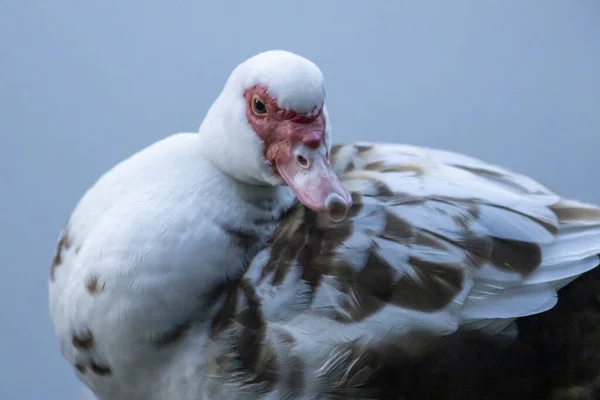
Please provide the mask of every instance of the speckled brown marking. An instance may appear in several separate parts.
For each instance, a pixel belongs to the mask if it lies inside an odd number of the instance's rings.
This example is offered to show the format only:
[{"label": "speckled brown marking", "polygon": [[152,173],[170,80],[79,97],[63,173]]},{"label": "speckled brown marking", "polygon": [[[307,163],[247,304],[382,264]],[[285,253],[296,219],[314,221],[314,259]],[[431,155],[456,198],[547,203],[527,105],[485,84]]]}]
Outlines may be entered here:
[{"label": "speckled brown marking", "polygon": [[357,192],[351,192],[351,196],[353,203],[353,205],[348,212],[347,219],[356,217],[362,210],[363,208],[363,195]]},{"label": "speckled brown marking", "polygon": [[[470,266],[479,268],[487,262],[491,263],[496,267],[504,271],[518,273],[525,277],[536,271],[540,265],[542,256],[540,245],[533,243],[498,238],[486,236],[465,235],[459,242],[444,238],[439,238],[462,248],[467,252],[467,261]],[[439,236],[432,232],[427,232],[435,237]]]},{"label": "speckled brown marking", "polygon": [[94,337],[91,331],[88,328],[85,332],[79,335],[74,333],[72,337],[72,343],[74,347],[80,350],[88,350],[94,347]]},{"label": "speckled brown marking", "polygon": [[383,197],[393,196],[394,192],[384,183],[380,181],[375,181],[374,183],[376,196]]},{"label": "speckled brown marking", "polygon": [[382,161],[378,161],[367,164],[364,168],[366,170],[373,171],[377,171],[383,173],[399,172],[412,173],[416,176],[422,176],[425,174],[425,170],[422,166],[414,164],[395,164],[389,165]]},{"label": "speckled brown marking", "polygon": [[381,300],[387,301],[389,300],[394,288],[394,270],[384,259],[379,256],[376,250],[372,249],[369,254],[367,261],[363,269],[358,273],[356,282],[370,294]]},{"label": "speckled brown marking", "polygon": [[283,280],[305,245],[307,239],[307,219],[313,223],[316,219],[316,213],[310,213],[306,215],[309,210],[298,204],[298,210],[287,217],[279,226],[273,237],[270,256],[263,268],[261,272],[261,280],[266,278],[269,274],[273,273],[272,282],[273,285],[279,285]]},{"label": "speckled brown marking", "polygon": [[285,224],[283,221],[280,225],[277,232],[274,236],[275,240],[269,240],[272,242],[280,239],[281,238],[289,239],[293,236],[295,232],[301,228],[304,218],[305,214],[308,209],[298,202],[288,214],[285,219]]},{"label": "speckled brown marking", "polygon": [[381,172],[381,170],[384,166],[386,164],[382,161],[376,161],[378,162],[373,162],[368,164],[364,166],[364,169],[370,171],[376,171]]},{"label": "speckled brown marking", "polygon": [[301,205],[296,205],[303,210],[292,213],[281,223],[271,242],[271,252],[270,257],[261,271],[261,280],[273,272],[272,285],[278,285],[282,283],[290,268],[297,262],[302,269],[302,279],[308,283],[314,291],[320,281],[323,274],[331,269],[329,257],[334,254],[336,249],[352,234],[352,219],[362,210],[362,200],[360,195],[356,193],[351,193],[353,204],[344,221],[334,223]]},{"label": "speckled brown marking", "polygon": [[267,391],[272,390],[278,379],[278,372],[277,357],[275,352],[271,345],[267,342],[261,344],[257,343],[255,338],[250,335],[244,335],[238,343],[239,355],[243,365],[249,373],[248,377],[253,377],[246,383],[253,384],[261,384],[264,388],[263,390]]},{"label": "speckled brown marking", "polygon": [[331,260],[329,256],[321,253],[321,251],[325,252],[324,247],[320,247],[320,242],[311,240],[302,253],[299,261],[302,268],[302,272],[301,279],[309,285],[311,289],[309,294],[311,298],[310,302],[312,302],[312,297],[324,274],[329,274],[331,270],[332,266]]},{"label": "speckled brown marking", "polygon": [[[362,169],[356,169],[358,170],[349,171],[347,175],[344,178],[344,180],[361,180],[365,181],[370,182],[374,181],[378,175],[378,173],[373,171],[366,171]],[[361,190],[360,194],[365,195],[364,191]]]},{"label": "speckled brown marking", "polygon": [[86,281],[86,290],[92,295],[94,295],[103,290],[104,290],[105,284],[99,285],[98,278],[96,275],[91,275]]},{"label": "speckled brown marking", "polygon": [[271,253],[261,272],[261,279],[265,279],[268,275],[272,274],[272,284],[277,285],[281,284],[291,267],[297,263],[301,269],[301,279],[309,285],[311,289],[309,293],[310,299],[308,304],[312,303],[312,297],[324,274],[328,274],[333,266],[331,258],[336,252],[338,248],[353,232],[353,220],[361,211],[363,207],[362,196],[356,192],[351,193],[353,204],[344,221],[333,223],[327,218],[321,216],[299,204],[296,211],[291,212],[281,223],[270,241],[271,245]]},{"label": "speckled brown marking", "polygon": [[493,244],[491,249],[490,260],[495,266],[502,270],[510,272],[515,272],[525,277],[537,270],[541,263],[542,258],[541,249],[538,244],[519,241],[496,238],[492,238]]},{"label": "speckled brown marking", "polygon": [[393,304],[403,307],[425,312],[434,312],[446,307],[462,289],[464,274],[460,267],[430,262],[414,257],[409,257],[409,263],[417,277],[415,278],[412,274],[408,273],[402,276],[395,286],[390,300]]},{"label": "speckled brown marking", "polygon": [[552,210],[555,214],[560,222],[565,223],[577,221],[600,221],[600,209],[596,208],[583,207],[569,206],[563,206],[559,203],[558,205],[551,207]]},{"label": "speckled brown marking", "polygon": [[257,330],[265,328],[260,307],[260,303],[257,297],[253,286],[246,280],[242,279],[239,284],[239,288],[243,294],[246,306],[235,315],[235,321],[249,329]]},{"label": "speckled brown marking", "polygon": [[406,243],[409,239],[413,237],[413,233],[410,224],[396,215],[386,210],[385,215],[385,226],[384,231],[381,235],[381,237],[386,239],[400,243]]},{"label": "speckled brown marking", "polygon": [[62,251],[70,248],[71,244],[68,234],[67,230],[65,227],[63,234],[58,242],[51,268],[50,275],[50,280],[54,282],[55,276],[55,271],[62,263]]},{"label": "speckled brown marking", "polygon": [[347,323],[351,323],[358,322],[380,310],[389,298],[392,292],[394,283],[391,267],[384,260],[380,258],[375,250],[371,250],[365,266],[358,274],[351,265],[343,264],[336,265],[335,273],[338,281],[341,285],[341,290],[350,297],[340,301],[340,307],[350,315],[335,312],[335,319],[340,322]]},{"label": "speckled brown marking", "polygon": [[479,218],[481,211],[478,203],[474,200],[463,200],[446,199],[442,200],[437,200],[455,206],[454,212],[451,216],[452,219],[456,224],[459,227],[464,231],[470,230],[473,222]]},{"label": "speckled brown marking", "polygon": [[221,227],[224,230],[226,234],[236,242],[238,246],[247,251],[257,243],[261,239],[253,232],[249,232],[243,231],[240,227],[236,227],[225,225]]},{"label": "speckled brown marking", "polygon": [[361,155],[366,152],[371,151],[369,150],[373,149],[373,146],[357,145],[353,146],[358,150],[359,155]]},{"label": "speckled brown marking", "polygon": [[227,329],[233,322],[235,315],[238,298],[238,290],[234,282],[230,282],[222,289],[224,290],[223,294],[225,297],[221,306],[211,323],[211,337],[214,341],[219,334]]},{"label": "speckled brown marking", "polygon": [[480,216],[480,208],[476,200],[467,199],[467,200],[444,197],[436,197],[430,200],[440,203],[447,204],[453,207],[451,210],[440,208],[435,209],[437,212],[443,215],[448,215],[458,227],[465,231],[471,229],[472,222]]},{"label": "speckled brown marking", "polygon": [[105,376],[113,374],[112,373],[111,368],[105,365],[101,365],[94,362],[91,362],[90,367],[91,371],[96,374],[101,376]]},{"label": "speckled brown marking", "polygon": [[332,257],[336,252],[340,245],[352,235],[353,229],[353,218],[360,213],[363,207],[362,200],[358,195],[352,193],[352,197],[354,202],[345,220],[337,223],[333,223],[324,217],[318,218],[315,224],[310,224],[307,233],[308,240],[303,250],[299,255],[298,260],[302,268],[302,279],[309,284],[312,289],[310,293],[312,303],[312,297],[324,274],[329,274],[333,269]]},{"label": "speckled brown marking", "polygon": [[282,342],[289,346],[291,348],[296,345],[296,340],[290,332],[283,330],[278,332],[278,335]]},{"label": "speckled brown marking", "polygon": [[240,361],[242,370],[238,372],[248,377],[247,384],[261,384],[265,390],[271,390],[276,383],[278,375],[277,358],[275,352],[270,343],[265,340],[265,323],[260,308],[260,304],[253,287],[247,280],[243,279],[239,283],[239,288],[244,298],[246,307],[237,313],[234,320],[242,327],[238,337],[237,344],[238,357]]},{"label": "speckled brown marking", "polygon": [[423,166],[419,165],[411,164],[405,165],[393,165],[385,167],[380,171],[384,173],[393,172],[410,172],[417,176],[421,176],[425,175],[426,171]]},{"label": "speckled brown marking", "polygon": [[432,248],[438,250],[447,250],[447,247],[445,246],[443,241],[435,237],[424,232],[418,232],[415,238],[415,244]]},{"label": "speckled brown marking", "polygon": [[345,174],[355,170],[356,168],[356,167],[353,161],[352,161],[344,168],[343,173]]},{"label": "speckled brown marking", "polygon": [[171,345],[177,342],[182,339],[191,327],[191,323],[185,322],[175,326],[170,330],[166,332],[161,334],[157,337],[152,340],[153,344],[158,347],[163,347]]}]

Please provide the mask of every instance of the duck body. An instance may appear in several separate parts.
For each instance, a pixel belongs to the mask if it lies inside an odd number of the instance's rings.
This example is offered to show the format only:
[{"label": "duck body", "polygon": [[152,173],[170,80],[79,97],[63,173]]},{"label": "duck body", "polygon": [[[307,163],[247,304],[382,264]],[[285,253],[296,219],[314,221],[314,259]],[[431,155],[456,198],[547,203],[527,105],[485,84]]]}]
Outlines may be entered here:
[{"label": "duck body", "polygon": [[[275,51],[257,55],[236,68],[197,132],[172,135],[138,152],[104,174],[79,201],[61,233],[50,276],[50,313],[62,352],[83,383],[101,400],[282,399],[378,398],[382,393],[381,374],[400,376],[429,369],[418,359],[443,338],[453,338],[464,332],[507,333],[517,318],[541,313],[555,307],[558,290],[597,265],[600,248],[600,210],[595,206],[565,199],[530,178],[458,153],[397,144],[365,143],[331,146],[331,127],[325,106],[322,75],[313,63],[291,53]],[[399,383],[395,396],[411,392]],[[505,347],[493,345],[494,353]]]},{"label": "duck body", "polygon": [[[102,177],[78,204],[62,233],[50,284],[50,308],[63,352],[78,371],[79,376],[102,398],[152,399],[166,396],[153,385],[160,386],[167,371],[160,366],[172,350],[161,350],[182,328],[203,330],[216,300],[212,292],[229,280],[240,276],[249,258],[275,229],[278,216],[285,210],[275,200],[280,198],[283,204],[293,200],[288,188],[258,187],[246,188],[244,183],[230,180],[199,155],[199,134],[177,134],[160,141],[121,163]],[[120,376],[131,385],[131,391],[117,384],[118,390],[109,384],[97,386],[95,380],[111,383],[111,376]],[[190,298],[195,304],[190,308]],[[207,314],[207,318],[195,318]]]}]

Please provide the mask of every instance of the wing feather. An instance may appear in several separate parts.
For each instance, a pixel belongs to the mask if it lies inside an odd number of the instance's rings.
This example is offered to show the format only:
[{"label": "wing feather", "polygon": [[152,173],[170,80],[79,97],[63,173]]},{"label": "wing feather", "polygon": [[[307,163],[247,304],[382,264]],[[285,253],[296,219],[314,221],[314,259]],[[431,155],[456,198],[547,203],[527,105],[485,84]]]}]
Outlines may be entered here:
[{"label": "wing feather", "polygon": [[461,154],[407,145],[358,143],[353,145],[335,146],[332,150],[332,162],[338,174],[353,195],[354,205],[345,221],[333,223],[298,204],[281,224],[269,245],[251,264],[247,274],[264,295],[263,302],[268,310],[284,305],[287,319],[306,319],[307,312],[313,319],[359,335],[376,336],[376,331],[428,326],[449,332],[462,326],[466,328],[502,330],[515,318],[545,311],[556,304],[557,290],[585,272],[597,266],[600,249],[600,209],[592,205],[564,199],[533,179]]}]

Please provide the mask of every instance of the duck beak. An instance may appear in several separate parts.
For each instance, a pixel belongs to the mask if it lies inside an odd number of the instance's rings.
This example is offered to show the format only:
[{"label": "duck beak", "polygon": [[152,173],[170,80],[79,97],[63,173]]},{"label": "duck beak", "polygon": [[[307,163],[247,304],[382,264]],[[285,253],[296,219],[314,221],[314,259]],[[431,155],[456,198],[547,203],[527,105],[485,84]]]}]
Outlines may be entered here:
[{"label": "duck beak", "polygon": [[300,141],[291,147],[289,152],[279,153],[275,160],[275,169],[295,194],[300,202],[309,208],[319,213],[327,213],[332,221],[337,222],[342,221],[346,216],[348,211],[352,205],[351,195],[340,180],[334,171],[329,160],[326,146],[322,142],[315,148],[312,143],[306,144]]}]

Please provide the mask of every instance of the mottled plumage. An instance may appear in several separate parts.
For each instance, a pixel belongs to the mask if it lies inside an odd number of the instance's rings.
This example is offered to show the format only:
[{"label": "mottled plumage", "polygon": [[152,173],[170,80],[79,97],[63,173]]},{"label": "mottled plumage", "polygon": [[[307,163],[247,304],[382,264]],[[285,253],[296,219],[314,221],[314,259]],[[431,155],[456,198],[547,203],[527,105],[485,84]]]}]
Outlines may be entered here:
[{"label": "mottled plumage", "polygon": [[[385,144],[360,144],[334,147],[332,155],[334,165],[346,186],[352,190],[354,204],[344,222],[334,223],[299,204],[292,208],[266,246],[254,259],[244,277],[244,285],[251,284],[261,303],[262,319],[274,336],[262,333],[264,352],[280,354],[283,359],[275,370],[284,376],[304,365],[304,378],[298,392],[361,395],[362,380],[376,372],[362,371],[348,380],[346,368],[370,352],[396,348],[399,341],[407,341],[406,350],[424,335],[448,335],[461,330],[477,330],[497,334],[517,318],[546,311],[557,303],[556,291],[583,273],[597,266],[600,249],[600,210],[593,206],[564,199],[531,179],[462,155],[431,149]],[[338,347],[352,344],[353,352],[338,353]],[[289,360],[296,358],[304,360],[302,365]],[[284,378],[274,377],[273,387]],[[290,339],[282,342],[277,338],[282,335]],[[253,354],[261,354],[252,343]],[[434,341],[427,341],[432,348],[438,344]],[[276,396],[285,396],[281,389]]]},{"label": "mottled plumage", "polygon": [[[331,127],[324,102],[325,91],[321,72],[310,61],[286,52],[266,52],[247,61],[236,68],[196,134],[176,134],[147,147],[108,171],[81,199],[61,233],[50,275],[50,311],[62,352],[80,378],[101,400],[191,400],[225,398],[248,399],[325,399],[442,396],[440,389],[468,375],[474,376],[463,392],[497,398],[529,398],[543,395],[545,378],[524,382],[523,371],[544,366],[532,343],[515,341],[513,320],[552,309],[557,301],[557,290],[598,265],[600,246],[600,208],[566,199],[531,179],[460,154],[403,145],[365,143],[331,146]],[[485,384],[496,373],[512,385]],[[469,366],[480,355],[487,355],[485,364]]]}]

